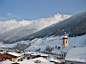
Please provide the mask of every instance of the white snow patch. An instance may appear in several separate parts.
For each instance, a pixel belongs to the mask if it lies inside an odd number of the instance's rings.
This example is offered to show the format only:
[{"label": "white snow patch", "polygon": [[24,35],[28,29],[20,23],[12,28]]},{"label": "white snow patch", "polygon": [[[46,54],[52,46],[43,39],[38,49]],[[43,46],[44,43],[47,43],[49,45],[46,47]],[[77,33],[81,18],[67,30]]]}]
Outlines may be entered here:
[{"label": "white snow patch", "polygon": [[70,52],[68,52],[66,57],[65,60],[72,61],[85,62],[86,62],[86,47],[76,47],[78,48],[73,48],[68,51]]}]

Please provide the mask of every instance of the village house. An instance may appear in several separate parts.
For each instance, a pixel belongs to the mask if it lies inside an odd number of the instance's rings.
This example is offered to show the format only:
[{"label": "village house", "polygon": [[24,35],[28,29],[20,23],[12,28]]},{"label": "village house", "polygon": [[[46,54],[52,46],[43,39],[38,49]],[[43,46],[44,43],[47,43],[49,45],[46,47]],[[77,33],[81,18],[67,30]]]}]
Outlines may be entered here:
[{"label": "village house", "polygon": [[80,47],[76,48],[73,48],[69,51],[68,52],[65,58],[65,64],[86,64],[86,47]]},{"label": "village house", "polygon": [[24,55],[19,53],[13,52],[0,52],[0,61],[4,61],[9,60],[15,62],[23,56]]}]

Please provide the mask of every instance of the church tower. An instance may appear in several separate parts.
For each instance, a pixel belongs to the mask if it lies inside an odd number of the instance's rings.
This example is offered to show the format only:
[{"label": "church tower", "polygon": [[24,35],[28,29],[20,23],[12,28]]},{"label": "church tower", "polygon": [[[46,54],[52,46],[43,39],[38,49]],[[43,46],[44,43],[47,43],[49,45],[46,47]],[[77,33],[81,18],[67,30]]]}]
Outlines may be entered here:
[{"label": "church tower", "polygon": [[65,31],[63,38],[63,48],[67,48],[68,46],[68,37]]}]

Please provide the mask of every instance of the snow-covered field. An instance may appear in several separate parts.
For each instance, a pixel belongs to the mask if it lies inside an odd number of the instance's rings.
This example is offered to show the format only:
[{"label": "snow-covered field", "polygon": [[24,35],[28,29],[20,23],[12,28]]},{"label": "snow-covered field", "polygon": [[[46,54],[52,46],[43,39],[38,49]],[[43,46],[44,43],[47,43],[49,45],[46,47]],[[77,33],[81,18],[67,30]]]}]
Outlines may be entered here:
[{"label": "snow-covered field", "polygon": [[[64,36],[49,36],[51,37],[40,38],[36,38],[31,41],[27,40],[28,41],[21,41],[11,44],[6,44],[0,43],[0,47],[4,47],[9,48],[7,47],[12,48],[18,45],[24,45],[22,44],[28,45],[25,49],[25,51],[40,52],[47,52],[48,51],[47,48],[51,48],[52,50],[48,52],[55,53],[56,53],[56,54],[61,52],[62,50],[63,42],[62,37]],[[82,47],[86,46],[86,35],[82,35],[84,36],[70,37],[68,39],[69,44],[67,45],[69,45],[68,48],[64,49],[66,52],[70,49],[74,47]],[[23,48],[23,47],[22,46],[22,48]],[[60,49],[59,50],[59,48],[60,48]]]}]

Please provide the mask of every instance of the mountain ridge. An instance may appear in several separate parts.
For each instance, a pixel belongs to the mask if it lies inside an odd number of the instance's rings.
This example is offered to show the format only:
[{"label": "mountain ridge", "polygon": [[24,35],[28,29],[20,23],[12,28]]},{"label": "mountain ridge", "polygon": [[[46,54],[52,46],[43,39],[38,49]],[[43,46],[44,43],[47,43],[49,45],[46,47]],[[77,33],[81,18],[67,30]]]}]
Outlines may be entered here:
[{"label": "mountain ridge", "polygon": [[[17,41],[15,40],[20,39],[26,37],[26,36],[34,33],[41,30],[42,29],[46,27],[55,23],[58,23],[65,19],[71,17],[68,15],[64,15],[64,17],[63,17],[60,15],[55,15],[55,16],[47,18],[43,19],[45,18],[37,20],[35,22],[35,20],[31,23],[27,23],[29,22],[25,23],[25,24],[24,26],[23,22],[17,22],[20,24],[17,28],[14,28],[10,30],[4,32],[0,34],[1,38],[0,36],[0,41],[7,42],[10,40],[12,41],[13,40]],[[11,23],[9,22],[6,24],[8,25]],[[16,22],[15,22],[16,24],[18,23]],[[9,30],[9,25],[8,28]],[[15,25],[13,26],[15,27]],[[13,23],[12,22],[12,24],[13,24]]]},{"label": "mountain ridge", "polygon": [[[49,36],[54,35],[63,35],[64,32],[70,33],[74,34],[71,36],[79,36],[85,34],[86,34],[86,28],[85,30],[86,24],[86,20],[85,22],[86,18],[86,12],[82,13],[81,13],[73,16],[65,20],[63,21],[65,22],[59,22],[61,23],[54,24],[48,27],[43,29],[44,30],[40,30],[40,31],[28,36],[24,38],[20,39],[20,40],[24,39],[23,40],[31,39],[31,40],[35,38],[40,38]],[[66,28],[67,28],[67,29],[66,30]]]}]

